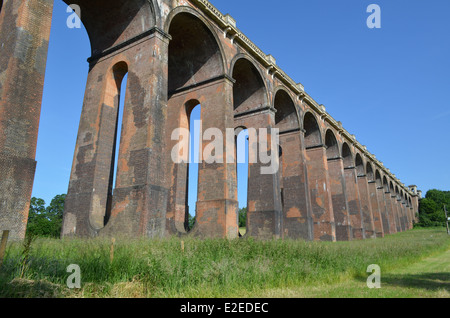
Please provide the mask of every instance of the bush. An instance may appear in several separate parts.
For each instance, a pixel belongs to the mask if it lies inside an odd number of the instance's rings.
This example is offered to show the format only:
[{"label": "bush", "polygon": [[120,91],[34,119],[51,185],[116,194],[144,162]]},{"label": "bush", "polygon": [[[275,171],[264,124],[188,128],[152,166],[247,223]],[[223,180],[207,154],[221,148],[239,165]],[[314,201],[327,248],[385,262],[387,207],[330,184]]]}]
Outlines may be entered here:
[{"label": "bush", "polygon": [[425,198],[420,201],[419,208],[419,223],[415,226],[420,227],[438,227],[446,225],[446,219],[444,209],[444,205],[446,205],[448,210],[450,207],[450,191],[431,190],[427,192],[427,193]]},{"label": "bush", "polygon": [[27,235],[29,236],[48,237],[59,238],[61,230],[65,199],[66,195],[62,194],[54,197],[48,207],[45,207],[45,201],[42,199],[33,197],[31,200],[30,205],[27,229]]},{"label": "bush", "polygon": [[246,227],[247,217],[247,208],[243,208],[239,210],[239,228],[241,228]]}]

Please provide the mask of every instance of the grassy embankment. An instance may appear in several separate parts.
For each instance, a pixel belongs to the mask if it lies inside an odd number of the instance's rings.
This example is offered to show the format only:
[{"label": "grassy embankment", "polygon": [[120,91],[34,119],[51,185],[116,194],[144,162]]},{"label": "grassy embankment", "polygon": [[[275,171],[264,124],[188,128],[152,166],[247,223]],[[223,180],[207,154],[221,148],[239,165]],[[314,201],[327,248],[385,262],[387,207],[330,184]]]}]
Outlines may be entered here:
[{"label": "grassy embankment", "polygon": [[[118,239],[114,245],[113,257],[111,262],[111,241],[99,239],[91,240],[64,240],[38,239],[31,244],[31,248],[24,259],[23,244],[15,243],[9,245],[3,266],[0,270],[0,297],[245,297],[409,297],[413,296],[434,297],[449,297],[449,259],[450,239],[442,229],[418,229],[412,231],[388,236],[383,239],[347,242],[329,243],[290,241],[269,241],[263,242],[250,239],[234,240],[205,240],[183,239],[183,245],[180,238],[153,241],[145,240],[131,241]],[[368,275],[366,268],[372,264],[378,264],[382,270],[382,290],[370,290],[365,286]],[[66,281],[70,274],[65,270],[72,263],[81,267],[81,290],[71,290],[66,287]],[[431,257],[436,257],[437,261],[433,268]]]}]

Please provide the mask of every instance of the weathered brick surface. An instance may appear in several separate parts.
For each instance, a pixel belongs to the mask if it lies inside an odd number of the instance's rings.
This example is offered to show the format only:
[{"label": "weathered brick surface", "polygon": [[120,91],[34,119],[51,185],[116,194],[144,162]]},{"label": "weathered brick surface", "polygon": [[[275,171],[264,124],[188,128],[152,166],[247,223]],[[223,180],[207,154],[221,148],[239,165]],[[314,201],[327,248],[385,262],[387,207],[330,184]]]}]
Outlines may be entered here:
[{"label": "weathered brick surface", "polygon": [[390,225],[390,230],[389,234],[393,234],[397,233],[397,222],[395,214],[394,206],[392,205],[391,194],[389,191],[387,191],[384,196],[385,198],[385,202],[388,214],[389,221]]},{"label": "weathered brick surface", "polygon": [[[189,111],[199,103],[202,109],[203,130],[217,127],[225,137],[227,129],[268,129],[269,137],[278,129],[280,133],[279,149],[269,147],[266,151],[278,153],[275,157],[280,167],[274,174],[261,174],[262,162],[249,164],[247,235],[263,239],[282,238],[330,241],[369,238],[411,229],[413,220],[417,221],[419,194],[415,185],[407,189],[351,135],[305,92],[303,86],[293,82],[277,65],[273,57],[266,55],[237,29],[233,18],[221,13],[205,0],[158,1],[74,0],[81,8],[83,23],[89,34],[92,53],[65,209],[62,235],[88,237],[99,236],[158,237],[173,235],[238,238],[237,176],[235,163],[200,163],[196,225],[191,232],[187,233],[188,164],[174,164],[170,155],[174,144],[171,135],[175,128],[189,128]],[[0,229],[11,229],[13,238],[24,238],[35,167],[35,153],[52,9],[51,0],[3,0],[0,14]],[[128,74],[123,121],[118,123],[120,91],[124,74]],[[235,151],[223,145],[224,158],[235,158]],[[368,166],[379,172],[376,181],[366,176]],[[114,159],[117,152],[119,156],[114,184]],[[258,151],[257,141],[250,142],[250,151]],[[117,132],[121,129],[120,147],[116,149]],[[357,154],[365,159],[356,162]]]},{"label": "weathered brick surface", "polygon": [[384,235],[386,235],[390,234],[390,227],[389,212],[388,212],[385,200],[384,193],[384,187],[380,186],[377,186],[376,190],[378,199],[378,204],[380,215],[381,215],[381,219],[383,230]]},{"label": "weathered brick surface", "polygon": [[[282,207],[280,185],[280,170],[275,174],[261,174],[261,168],[268,165],[262,164],[259,160],[255,163],[249,163],[248,196],[247,200],[248,204],[248,214],[247,235],[259,237],[267,239],[276,238],[280,238],[282,234],[281,224],[282,216]],[[257,139],[249,138],[249,146],[250,152],[255,156],[260,149],[257,141],[260,137],[259,132],[260,127],[269,129],[267,136],[267,140],[271,139],[270,129],[275,123],[275,115],[273,109],[265,109],[256,114],[240,117],[235,119],[235,127],[240,127],[253,128],[257,129],[256,133]],[[271,149],[271,145],[268,141],[267,148],[267,152],[278,151],[278,149]]]},{"label": "weathered brick surface", "polygon": [[381,238],[384,237],[384,232],[381,213],[380,208],[380,204],[378,196],[377,191],[376,181],[371,180],[373,181],[369,181],[369,186],[368,186],[370,202],[372,208],[374,227],[375,232],[376,236]]},{"label": "weathered brick surface", "polygon": [[299,131],[284,134],[280,136],[280,144],[282,148],[281,169],[282,186],[283,226],[283,236],[284,238],[312,240],[313,228],[310,203],[310,195],[308,187],[306,166],[305,159],[305,151],[302,145],[303,133]]},{"label": "weathered brick surface", "polygon": [[48,0],[35,0],[21,1],[5,0],[2,5],[0,16],[0,161],[0,230],[11,230],[10,239],[15,240],[22,239],[25,234],[30,200],[36,164],[35,157],[42,95],[45,71],[45,62],[47,53],[53,2]]},{"label": "weathered brick surface", "polygon": [[320,241],[336,241],[336,232],[330,187],[330,181],[328,173],[328,166],[326,154],[324,146],[321,145],[306,149],[306,159],[308,171],[308,182],[310,190],[312,209],[312,215],[314,223],[314,239]]},{"label": "weathered brick surface", "polygon": [[345,181],[346,179],[347,198],[349,209],[349,213],[350,221],[352,228],[353,235],[353,239],[365,239],[365,232],[363,222],[361,203],[359,192],[355,167],[345,167],[344,171]]},{"label": "weathered brick surface", "polygon": [[328,169],[330,180],[330,189],[332,197],[332,203],[336,227],[336,239],[339,241],[347,241],[352,239],[353,235],[349,214],[349,210],[346,192],[346,185],[345,181],[343,159],[340,157],[328,159]]}]

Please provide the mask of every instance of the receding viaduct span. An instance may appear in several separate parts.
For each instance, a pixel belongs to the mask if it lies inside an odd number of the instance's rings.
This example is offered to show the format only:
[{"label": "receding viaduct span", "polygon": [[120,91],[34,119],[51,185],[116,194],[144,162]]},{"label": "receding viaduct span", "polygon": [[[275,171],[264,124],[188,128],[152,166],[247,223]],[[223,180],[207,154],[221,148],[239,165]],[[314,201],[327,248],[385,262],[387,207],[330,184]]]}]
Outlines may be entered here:
[{"label": "receding viaduct span", "polygon": [[[201,104],[202,128],[236,129],[267,128],[269,133],[279,129],[279,169],[276,174],[260,174],[261,163],[249,164],[247,236],[264,239],[281,238],[329,241],[373,238],[411,229],[417,217],[419,194],[415,186],[407,187],[334,119],[310,96],[278,67],[274,58],[264,53],[238,29],[233,18],[220,12],[207,0],[70,0],[65,3],[80,5],[82,21],[90,38],[92,56],[88,59],[89,71],[65,209],[62,235],[79,237],[118,236],[158,238],[173,235],[188,235],[234,239],[238,237],[238,204],[236,163],[201,163],[199,167],[198,196],[195,226],[189,233],[186,229],[187,219],[188,164],[174,164],[170,153],[175,144],[170,135],[175,128],[189,127],[190,114],[194,106]],[[35,155],[53,4],[53,0],[0,0],[0,230],[10,230],[13,238],[22,239],[25,234],[36,163]],[[121,83],[128,73],[122,123],[118,123]],[[115,151],[119,151],[115,185],[113,181]],[[121,129],[120,148],[116,149],[117,130]]]}]

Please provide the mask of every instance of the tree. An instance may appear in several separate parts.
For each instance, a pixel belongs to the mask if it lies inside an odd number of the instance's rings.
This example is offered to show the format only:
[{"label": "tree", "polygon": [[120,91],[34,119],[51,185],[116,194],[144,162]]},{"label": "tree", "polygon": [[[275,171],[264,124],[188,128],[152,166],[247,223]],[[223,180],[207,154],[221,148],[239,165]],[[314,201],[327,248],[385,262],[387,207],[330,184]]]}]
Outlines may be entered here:
[{"label": "tree", "polygon": [[66,194],[58,195],[53,198],[49,206],[45,207],[45,201],[42,199],[33,197],[30,202],[30,206],[27,229],[27,235],[33,236],[50,237],[59,238],[62,225],[62,221]]},{"label": "tree", "polygon": [[443,209],[445,204],[448,207],[450,207],[450,191],[431,190],[427,192],[427,193],[424,199],[421,200],[419,206],[419,223],[416,225],[419,227],[426,227],[445,226],[445,214]]},{"label": "tree", "polygon": [[247,219],[247,209],[246,207],[239,210],[239,228],[246,227]]},{"label": "tree", "polygon": [[188,230],[192,230],[196,222],[196,217],[191,215],[190,213],[188,216]]}]

